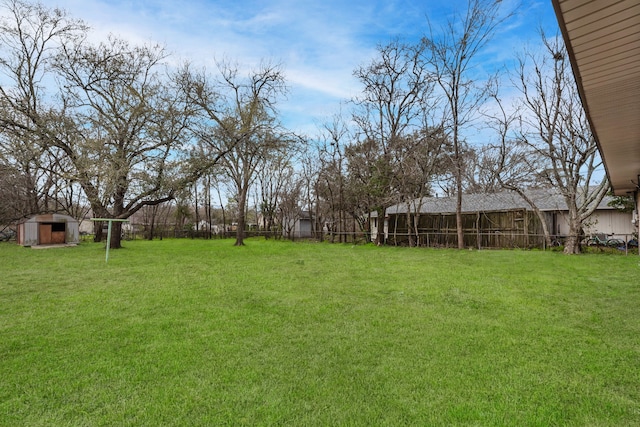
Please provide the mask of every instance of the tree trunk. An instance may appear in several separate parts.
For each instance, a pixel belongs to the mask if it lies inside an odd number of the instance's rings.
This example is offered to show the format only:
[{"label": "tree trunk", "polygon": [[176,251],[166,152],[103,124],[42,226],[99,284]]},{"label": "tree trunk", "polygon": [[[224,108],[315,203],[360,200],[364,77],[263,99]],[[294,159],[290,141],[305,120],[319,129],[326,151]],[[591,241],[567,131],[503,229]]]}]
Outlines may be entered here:
[{"label": "tree trunk", "polygon": [[378,219],[377,220],[377,232],[376,245],[380,246],[385,244],[384,243],[384,221],[384,217],[385,211],[384,213],[384,208],[377,209]]},{"label": "tree trunk", "polygon": [[476,217],[476,245],[479,251],[480,250],[482,249],[482,238],[480,229],[481,227],[481,212],[477,210]]},{"label": "tree trunk", "polygon": [[200,231],[200,227],[199,206],[198,199],[197,180],[196,180],[193,185],[193,191],[195,212],[195,231],[198,232]]},{"label": "tree trunk", "polygon": [[209,173],[206,177],[206,194],[205,192],[206,210],[207,225],[208,230],[207,237],[208,239],[212,238],[212,216],[211,193],[211,178]]},{"label": "tree trunk", "polygon": [[571,233],[565,240],[564,253],[567,254],[577,254],[581,253],[580,241],[579,240],[579,235]]},{"label": "tree trunk", "polygon": [[147,232],[147,240],[153,240],[155,216],[153,214],[150,220],[149,228]]},{"label": "tree trunk", "polygon": [[411,211],[410,206],[411,205],[407,204],[407,212],[406,216],[407,232],[408,244],[409,248],[414,246],[414,242],[412,230]]},{"label": "tree trunk", "polygon": [[[112,221],[112,231],[110,245],[110,249],[121,249],[121,240],[122,236],[121,232],[122,228],[122,222],[118,221]],[[125,195],[125,189],[120,189],[116,194],[114,198],[114,207],[113,211],[114,213],[113,218],[117,218],[125,213],[124,201]]]},{"label": "tree trunk", "polygon": [[398,221],[399,215],[395,214],[397,215],[394,215],[394,225],[393,238],[393,242],[394,246],[397,246],[398,239],[397,237]]},{"label": "tree trunk", "polygon": [[[537,207],[533,207],[535,215],[536,214],[540,221],[543,232],[546,245],[549,247],[552,245],[552,240],[551,235],[549,231],[546,219],[543,212],[538,209]],[[556,232],[554,229],[554,236]]]},{"label": "tree trunk", "polygon": [[218,194],[218,198],[220,203],[222,215],[222,234],[223,238],[227,238],[226,218],[224,206],[221,195],[221,193],[218,185],[216,188]]},{"label": "tree trunk", "polygon": [[[420,246],[421,245],[420,234],[420,230],[419,226],[420,220],[420,214],[419,210],[420,208],[419,207],[415,209],[413,216],[413,231],[415,238],[416,246]],[[422,197],[419,199],[422,200]]]},{"label": "tree trunk", "polygon": [[581,223],[578,219],[575,211],[570,210],[569,211],[569,232],[567,237],[565,241],[564,252],[566,254],[581,254],[581,249],[580,240]]},{"label": "tree trunk", "polygon": [[101,242],[103,238],[103,234],[102,229],[103,222],[95,221],[93,222],[94,234],[94,242],[97,243]]},{"label": "tree trunk", "polygon": [[111,221],[111,234],[110,249],[121,249],[122,225],[122,221]]},{"label": "tree trunk", "polygon": [[246,189],[244,189],[239,193],[238,206],[238,220],[236,232],[236,240],[233,246],[244,246],[244,238],[246,217],[246,197],[247,199]]},{"label": "tree trunk", "polygon": [[462,161],[458,131],[458,112],[457,107],[458,103],[458,99],[456,96],[453,111],[453,133],[454,155],[455,166],[454,164],[456,187],[456,225],[458,249],[464,249],[464,236],[462,216]]},{"label": "tree trunk", "polygon": [[458,249],[464,249],[464,234],[462,216],[462,189],[461,178],[459,175],[456,179],[458,180],[456,187],[457,187],[456,207],[456,224],[458,245]]}]

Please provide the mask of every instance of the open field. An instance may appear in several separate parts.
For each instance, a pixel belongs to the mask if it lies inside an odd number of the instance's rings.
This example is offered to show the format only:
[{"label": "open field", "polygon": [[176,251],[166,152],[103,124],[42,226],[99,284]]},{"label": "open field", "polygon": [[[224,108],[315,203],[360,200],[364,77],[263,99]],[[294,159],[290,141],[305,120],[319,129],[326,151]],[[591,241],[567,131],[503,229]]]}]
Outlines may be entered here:
[{"label": "open field", "polygon": [[459,251],[248,240],[246,247],[232,247],[233,241],[168,240],[124,242],[125,249],[110,252],[109,264],[105,264],[103,245],[86,243],[74,248],[36,250],[0,243],[0,426],[186,425],[430,425],[605,426],[640,425],[640,258],[597,254],[567,257],[558,253],[534,251]]}]

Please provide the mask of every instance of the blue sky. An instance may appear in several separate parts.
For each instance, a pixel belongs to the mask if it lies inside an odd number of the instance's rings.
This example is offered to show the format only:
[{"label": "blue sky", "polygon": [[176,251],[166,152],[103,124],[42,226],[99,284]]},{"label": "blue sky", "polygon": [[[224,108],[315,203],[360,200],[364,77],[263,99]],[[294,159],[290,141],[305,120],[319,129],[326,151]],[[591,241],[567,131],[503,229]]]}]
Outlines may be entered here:
[{"label": "blue sky", "polygon": [[[286,127],[312,135],[318,125],[340,109],[340,102],[355,96],[360,89],[352,74],[354,69],[375,57],[376,46],[397,37],[415,41],[427,31],[427,16],[436,27],[456,11],[464,11],[466,0],[435,1],[395,0],[320,0],[316,1],[292,0],[248,1],[234,0],[50,0],[46,4],[67,10],[73,17],[80,18],[92,27],[92,39],[104,39],[110,33],[141,43],[153,41],[165,44],[176,62],[186,60],[214,71],[215,59],[228,58],[246,66],[256,65],[263,60],[281,63],[286,73],[291,94],[280,105]],[[512,18],[504,24],[487,50],[487,54],[497,66],[508,61],[527,44],[538,42],[537,29],[541,26],[551,33],[557,32],[557,23],[550,0],[523,0]],[[502,0],[505,9],[514,9],[515,0]]]}]

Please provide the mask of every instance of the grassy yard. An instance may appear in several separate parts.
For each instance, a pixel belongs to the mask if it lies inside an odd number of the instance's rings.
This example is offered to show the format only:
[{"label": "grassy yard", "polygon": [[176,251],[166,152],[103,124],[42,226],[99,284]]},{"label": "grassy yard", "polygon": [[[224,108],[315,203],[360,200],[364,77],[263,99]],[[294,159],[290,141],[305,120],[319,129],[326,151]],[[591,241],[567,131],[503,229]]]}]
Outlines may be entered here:
[{"label": "grassy yard", "polygon": [[103,245],[86,243],[74,248],[36,250],[0,243],[0,426],[180,425],[360,425],[605,426],[640,425],[640,258],[597,254],[567,257],[559,253],[532,251],[463,251],[298,243],[249,240],[246,247],[232,247],[233,241],[168,240],[124,242],[125,249],[110,252],[109,264],[105,264]]}]

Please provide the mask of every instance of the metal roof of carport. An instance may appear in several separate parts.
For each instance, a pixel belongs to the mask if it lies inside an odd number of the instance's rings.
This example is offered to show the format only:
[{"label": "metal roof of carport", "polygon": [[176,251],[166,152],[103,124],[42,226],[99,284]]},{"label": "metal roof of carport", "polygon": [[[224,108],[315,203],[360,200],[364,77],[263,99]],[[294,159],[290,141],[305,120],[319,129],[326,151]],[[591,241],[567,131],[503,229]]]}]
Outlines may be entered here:
[{"label": "metal roof of carport", "polygon": [[610,182],[616,194],[625,195],[636,190],[640,173],[640,0],[552,0],[557,17],[570,57],[579,92],[601,152]]}]

